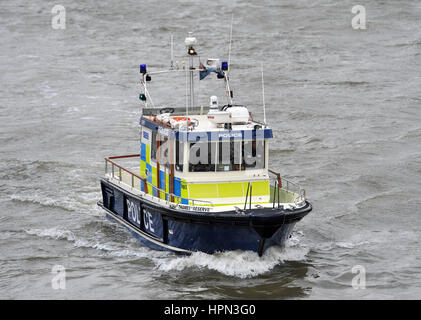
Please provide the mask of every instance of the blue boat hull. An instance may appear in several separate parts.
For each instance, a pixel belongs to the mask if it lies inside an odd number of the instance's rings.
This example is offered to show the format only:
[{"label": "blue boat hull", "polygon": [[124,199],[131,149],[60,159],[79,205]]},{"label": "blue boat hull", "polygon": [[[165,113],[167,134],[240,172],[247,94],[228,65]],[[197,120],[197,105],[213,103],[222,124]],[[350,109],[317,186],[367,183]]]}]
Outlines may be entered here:
[{"label": "blue boat hull", "polygon": [[210,253],[232,250],[250,250],[262,255],[265,250],[274,245],[283,246],[290,235],[296,223],[311,210],[311,205],[307,203],[306,208],[294,212],[278,210],[269,212],[259,209],[250,211],[245,214],[239,214],[234,212],[220,213],[207,213],[187,212],[179,209],[173,210],[165,208],[135,195],[102,178],[101,182],[103,197],[103,201],[97,204],[105,209],[109,218],[122,224],[137,238],[146,245],[154,249],[163,250],[170,250],[183,253],[198,251]]}]

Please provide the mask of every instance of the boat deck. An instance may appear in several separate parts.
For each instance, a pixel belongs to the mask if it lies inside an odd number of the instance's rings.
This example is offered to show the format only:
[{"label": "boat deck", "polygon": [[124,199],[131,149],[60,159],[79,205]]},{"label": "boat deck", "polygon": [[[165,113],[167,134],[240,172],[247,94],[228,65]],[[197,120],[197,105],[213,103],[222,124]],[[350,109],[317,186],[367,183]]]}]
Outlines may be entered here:
[{"label": "boat deck", "polygon": [[277,173],[270,170],[270,194],[269,201],[256,203],[252,199],[251,195],[247,192],[247,195],[241,205],[225,205],[206,200],[188,198],[186,203],[182,204],[182,197],[168,193],[147,181],[135,172],[140,172],[139,167],[131,166],[131,170],[116,161],[127,159],[134,160],[140,160],[140,154],[135,155],[111,157],[105,159],[105,178],[124,189],[134,194],[153,202],[158,203],[163,206],[172,208],[177,207],[194,211],[204,211],[203,207],[209,212],[215,212],[233,210],[240,210],[264,208],[278,208],[282,206],[286,209],[292,209],[299,208],[305,205],[305,190],[301,188],[296,184],[282,177]]}]

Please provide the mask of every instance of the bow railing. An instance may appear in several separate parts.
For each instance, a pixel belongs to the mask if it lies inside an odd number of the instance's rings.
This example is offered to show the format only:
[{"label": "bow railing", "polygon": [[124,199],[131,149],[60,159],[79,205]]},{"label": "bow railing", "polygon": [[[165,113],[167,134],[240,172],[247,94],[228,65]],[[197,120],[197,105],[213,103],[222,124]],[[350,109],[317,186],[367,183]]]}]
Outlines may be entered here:
[{"label": "bow railing", "polygon": [[124,167],[113,160],[120,159],[135,158],[139,158],[141,154],[131,154],[133,155],[116,156],[105,158],[105,174],[126,184],[130,186],[135,189],[142,190],[142,185],[145,193],[155,197],[158,201],[162,200],[171,202],[177,204],[181,204],[183,199],[193,206],[214,206],[211,201],[190,198],[186,198],[169,193],[147,181],[145,178]]}]

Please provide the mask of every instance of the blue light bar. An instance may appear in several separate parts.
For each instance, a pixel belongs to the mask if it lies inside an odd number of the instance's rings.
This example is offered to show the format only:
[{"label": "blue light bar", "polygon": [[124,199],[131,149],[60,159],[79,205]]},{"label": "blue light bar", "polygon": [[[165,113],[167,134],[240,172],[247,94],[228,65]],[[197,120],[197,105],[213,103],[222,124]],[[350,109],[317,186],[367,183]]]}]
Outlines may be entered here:
[{"label": "blue light bar", "polygon": [[146,65],[147,64],[141,64],[140,67],[140,73],[146,74],[145,73],[147,72]]},{"label": "blue light bar", "polygon": [[228,70],[228,62],[224,61],[221,63],[221,70],[225,70],[224,71]]}]

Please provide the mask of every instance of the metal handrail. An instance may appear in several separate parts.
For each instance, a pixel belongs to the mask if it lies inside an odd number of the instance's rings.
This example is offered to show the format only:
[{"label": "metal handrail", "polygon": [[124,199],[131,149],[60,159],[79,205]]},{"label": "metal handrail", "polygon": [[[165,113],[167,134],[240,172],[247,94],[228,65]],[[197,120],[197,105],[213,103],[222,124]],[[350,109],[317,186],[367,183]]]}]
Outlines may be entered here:
[{"label": "metal handrail", "polygon": [[[119,176],[120,182],[122,179],[122,170],[128,173],[132,176],[132,187],[134,187],[134,181],[133,177],[137,178],[145,183],[147,183],[146,179],[127,169],[113,161],[113,159],[130,158],[136,157],[140,157],[140,154],[132,154],[134,155],[117,156],[105,158],[105,173],[108,173],[108,168],[107,164],[108,162],[112,164],[112,176],[114,179],[114,169],[115,165],[119,170]],[[144,191],[148,192],[147,189],[147,185]]]},{"label": "metal handrail", "polygon": [[[114,161],[116,159],[131,158],[140,157],[140,154],[131,154],[133,155],[115,156],[105,158],[105,173],[108,174],[108,163],[111,163],[111,176],[116,179],[115,167],[118,168],[118,176],[120,183],[122,180],[122,171],[127,172],[131,177],[131,187],[134,188],[134,179],[136,178],[144,183],[145,193],[160,200],[164,200],[161,197],[149,194],[148,189],[149,190],[148,186],[160,194],[163,193],[165,196],[165,201],[176,204],[180,204],[182,198],[185,199],[194,206],[200,206],[200,203],[214,207],[213,202],[207,200],[186,198],[167,192],[149,182],[144,178],[128,169],[125,168]],[[269,169],[269,173],[273,174],[277,178],[270,177],[270,182],[275,181],[273,200],[273,206],[275,206],[275,197],[277,193],[278,208],[280,206],[279,199],[279,188],[295,195],[293,201],[297,205],[301,205],[306,199],[306,191],[296,183],[290,181],[274,171]],[[249,197],[250,204],[249,205],[251,210],[251,200],[252,194],[251,185],[248,186],[245,202],[245,208]],[[177,199],[177,202],[171,201],[169,199]]]},{"label": "metal handrail", "polygon": [[[306,199],[306,191],[298,184],[287,179],[283,177],[281,177],[280,173],[278,173],[274,171],[269,169],[268,172],[276,176],[276,180],[272,176],[271,181],[275,180],[275,183],[274,195],[273,197],[275,202],[275,194],[276,190],[275,189],[282,189],[286,191],[297,195],[293,198],[293,202],[297,205],[302,204]],[[278,196],[278,208],[279,206],[279,194]]]},{"label": "metal handrail", "polygon": [[[145,187],[145,193],[149,194],[148,189],[148,185],[151,186],[153,190],[159,191],[159,193],[165,194],[165,200],[179,205],[181,197],[176,195],[172,193],[168,193],[164,190],[150,183],[146,179],[116,163],[113,159],[131,158],[136,157],[140,157],[140,154],[135,154],[131,155],[117,156],[105,158],[105,173],[108,174],[108,169],[107,162],[111,163],[112,167],[112,172],[111,174],[113,178],[115,178],[114,167],[117,167],[119,170],[119,180],[122,181],[122,171],[124,171],[131,175],[131,187],[134,188],[134,177],[138,178],[138,179],[144,183]],[[201,202],[209,205],[214,208],[214,204],[211,201],[198,199],[189,198],[185,198],[189,203],[191,202],[193,206],[196,206],[195,202]],[[173,198],[178,199],[178,202],[168,201]],[[155,198],[162,200],[159,196]],[[155,197],[153,194],[150,196]],[[196,204],[199,206],[201,204]]]}]

